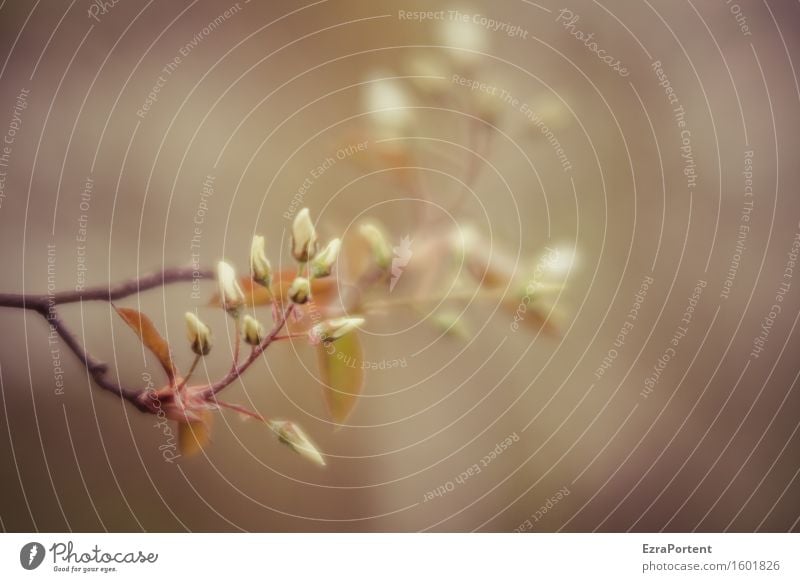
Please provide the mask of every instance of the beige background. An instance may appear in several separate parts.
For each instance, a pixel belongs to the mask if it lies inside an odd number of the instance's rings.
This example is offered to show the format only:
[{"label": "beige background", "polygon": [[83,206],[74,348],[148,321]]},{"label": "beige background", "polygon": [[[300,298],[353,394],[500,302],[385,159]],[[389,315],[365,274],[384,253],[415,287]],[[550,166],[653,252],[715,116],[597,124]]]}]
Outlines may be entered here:
[{"label": "beige background", "polygon": [[[262,427],[222,413],[206,455],[169,465],[157,450],[163,438],[148,417],[92,387],[75,359],[65,353],[66,393],[56,396],[45,325],[37,315],[0,309],[2,525],[6,530],[256,530],[261,531],[514,530],[565,486],[571,492],[533,526],[533,530],[785,530],[798,527],[797,346],[798,284],[794,281],[762,355],[743,368],[776,292],[798,224],[798,87],[793,65],[798,54],[798,5],[790,2],[742,3],[752,35],[743,36],[724,2],[571,3],[578,25],[632,71],[626,79],[614,74],[556,21],[557,4],[466,2],[457,9],[517,25],[529,32],[527,40],[489,32],[486,55],[476,57],[472,75],[537,104],[562,98],[575,115],[563,111],[556,133],[574,167],[565,175],[548,145],[517,111],[503,107],[488,157],[498,172],[486,167],[456,221],[474,223],[528,263],[548,244],[578,251],[557,306],[566,316],[560,340],[508,328],[512,317],[486,302],[470,309],[465,321],[479,333],[468,346],[423,324],[404,331],[420,315],[403,308],[370,319],[368,340],[366,357],[375,360],[408,357],[407,368],[368,371],[364,398],[345,429],[327,423],[310,349],[279,345],[226,398],[301,423],[330,457],[326,470],[308,465],[275,442]],[[95,185],[88,217],[87,282],[101,285],[169,265],[189,265],[192,228],[204,177],[216,176],[203,229],[200,261],[208,266],[225,256],[244,270],[251,234],[266,233],[275,260],[287,261],[284,212],[308,172],[363,128],[364,100],[356,87],[377,69],[408,76],[412,59],[452,58],[459,51],[439,48],[438,24],[398,21],[397,10],[452,8],[442,2],[325,2],[303,9],[302,3],[250,2],[201,42],[170,77],[144,120],[135,115],[163,68],[208,22],[230,6],[223,2],[122,2],[94,22],[85,14],[89,4],[6,2],[0,10],[0,53],[6,61],[0,86],[0,130],[4,130],[21,87],[32,92],[13,151],[0,218],[2,291],[44,293],[47,285],[46,245],[55,244],[57,288],[75,287],[80,193],[89,174]],[[372,204],[393,237],[425,238],[407,191],[356,164],[338,163],[314,183],[306,198],[326,238],[342,232]],[[101,303],[67,308],[63,313],[97,355],[115,365],[126,384],[141,383],[143,363],[135,340]],[[186,285],[131,298],[173,341],[181,365],[189,365],[181,314],[198,305]],[[661,60],[687,114],[700,179],[693,195],[687,194],[675,123],[649,63]],[[422,181],[427,197],[446,208],[455,201],[462,149],[445,145],[420,160]],[[754,212],[743,258],[729,300],[718,297],[735,247],[742,200],[744,150],[754,150]],[[689,332],[648,400],[638,396],[645,378],[668,344],[698,278],[708,282]],[[622,325],[641,281],[648,274],[655,278],[638,321],[610,371],[598,382],[593,375]],[[415,135],[466,143],[463,113],[414,109]],[[451,481],[515,431],[522,438],[481,472],[442,497],[423,503],[425,493]],[[223,315],[206,312],[219,341],[208,372],[217,375],[226,369]],[[450,83],[446,91],[459,103],[467,91]],[[335,91],[291,118],[300,107]]]}]

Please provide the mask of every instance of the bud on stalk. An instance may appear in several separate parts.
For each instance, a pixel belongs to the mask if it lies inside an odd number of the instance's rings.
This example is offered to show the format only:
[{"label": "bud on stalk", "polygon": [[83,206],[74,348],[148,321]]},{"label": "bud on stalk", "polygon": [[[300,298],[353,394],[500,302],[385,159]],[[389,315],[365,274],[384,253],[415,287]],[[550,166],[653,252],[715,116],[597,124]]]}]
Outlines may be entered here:
[{"label": "bud on stalk", "polygon": [[296,216],[293,223],[292,236],[292,253],[296,261],[304,263],[313,258],[317,250],[317,236],[315,228],[311,220],[308,208],[303,208]]},{"label": "bud on stalk", "polygon": [[272,270],[271,265],[266,256],[265,251],[265,241],[263,236],[254,236],[252,241],[250,258],[251,270],[251,274],[254,281],[268,288],[271,286]]},{"label": "bud on stalk", "polygon": [[272,430],[277,434],[279,441],[288,446],[295,452],[310,461],[320,466],[325,466],[326,464],[320,452],[307,436],[301,428],[290,421],[280,420],[276,420],[269,423]]},{"label": "bud on stalk", "polygon": [[341,240],[337,238],[330,241],[326,247],[319,253],[316,256],[311,263],[311,273],[314,278],[320,278],[329,276],[336,261],[341,247]]},{"label": "bud on stalk", "polygon": [[259,345],[263,341],[266,335],[263,325],[250,315],[245,315],[242,321],[242,332],[244,341],[250,345],[255,346]]},{"label": "bud on stalk", "polygon": [[360,234],[368,241],[376,264],[382,269],[386,269],[390,266],[393,254],[390,246],[387,242],[383,234],[379,228],[372,224],[362,224],[359,229]]},{"label": "bud on stalk", "polygon": [[297,277],[292,283],[288,291],[288,294],[291,301],[296,304],[305,304],[310,297],[311,292],[309,280],[302,277]]},{"label": "bud on stalk", "polygon": [[186,312],[185,317],[187,328],[187,336],[191,346],[192,351],[199,356],[206,356],[210,351],[212,346],[210,329],[192,312]]},{"label": "bud on stalk", "polygon": [[236,278],[236,274],[233,268],[226,262],[220,261],[218,265],[218,279],[221,301],[224,309],[231,315],[235,317],[238,316],[245,300],[244,294]]}]

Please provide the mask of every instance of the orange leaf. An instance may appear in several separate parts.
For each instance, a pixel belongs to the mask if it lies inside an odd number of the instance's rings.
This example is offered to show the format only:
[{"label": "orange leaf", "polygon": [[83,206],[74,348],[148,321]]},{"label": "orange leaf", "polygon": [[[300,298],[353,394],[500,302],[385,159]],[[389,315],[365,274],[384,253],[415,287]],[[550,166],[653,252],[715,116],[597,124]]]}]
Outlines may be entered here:
[{"label": "orange leaf", "polygon": [[[240,278],[239,282],[245,297],[245,304],[251,307],[270,305],[276,298],[282,303],[287,300],[287,292],[296,275],[296,271],[290,270],[279,272],[274,276],[271,293],[267,288],[253,281],[250,277],[244,276]],[[324,303],[331,299],[337,289],[336,278],[328,277],[321,279],[312,279],[311,284],[312,297],[316,301]],[[216,292],[211,298],[209,305],[220,306],[220,295]]]},{"label": "orange leaf", "polygon": [[212,417],[210,411],[206,410],[200,413],[204,420],[188,422],[178,422],[178,440],[179,448],[182,454],[188,457],[195,455],[199,452],[207,445],[210,440],[210,430]]},{"label": "orange leaf", "polygon": [[150,319],[145,315],[134,309],[122,308],[117,308],[115,305],[115,309],[120,316],[135,332],[144,346],[148,348],[158,359],[171,382],[173,382],[176,374],[174,364],[172,360],[169,345],[160,334]]},{"label": "orange leaf", "polygon": [[517,326],[523,325],[532,330],[540,330],[546,335],[552,338],[561,338],[561,324],[562,314],[557,310],[548,309],[543,306],[535,306],[529,303],[523,311],[521,308],[522,303],[511,299],[507,299],[502,302],[502,306],[506,311],[514,316],[514,321]]},{"label": "orange leaf", "polygon": [[331,419],[338,423],[343,423],[353,411],[363,387],[364,376],[362,366],[363,359],[360,339],[357,332],[353,331],[332,342],[323,342],[317,348],[320,373],[323,384],[323,391]]}]

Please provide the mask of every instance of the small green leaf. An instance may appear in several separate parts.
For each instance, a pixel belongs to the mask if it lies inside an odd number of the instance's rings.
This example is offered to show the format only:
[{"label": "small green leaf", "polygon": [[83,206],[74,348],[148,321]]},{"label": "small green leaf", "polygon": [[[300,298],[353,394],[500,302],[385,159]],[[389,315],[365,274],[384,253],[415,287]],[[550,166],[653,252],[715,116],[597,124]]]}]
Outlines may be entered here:
[{"label": "small green leaf", "polygon": [[344,423],[352,412],[357,402],[362,389],[364,380],[362,348],[358,332],[353,331],[331,342],[321,342],[317,348],[320,374],[323,385],[323,391],[331,419],[338,423]]}]

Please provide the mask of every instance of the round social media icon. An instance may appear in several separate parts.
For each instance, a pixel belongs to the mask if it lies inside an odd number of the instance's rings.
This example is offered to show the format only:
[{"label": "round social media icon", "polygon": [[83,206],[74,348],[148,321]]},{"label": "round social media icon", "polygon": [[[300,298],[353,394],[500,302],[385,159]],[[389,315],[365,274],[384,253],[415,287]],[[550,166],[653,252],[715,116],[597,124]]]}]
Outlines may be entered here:
[{"label": "round social media icon", "polygon": [[42,544],[35,542],[30,542],[23,546],[20,552],[20,562],[23,568],[27,570],[32,570],[41,565],[45,557],[45,549]]}]

